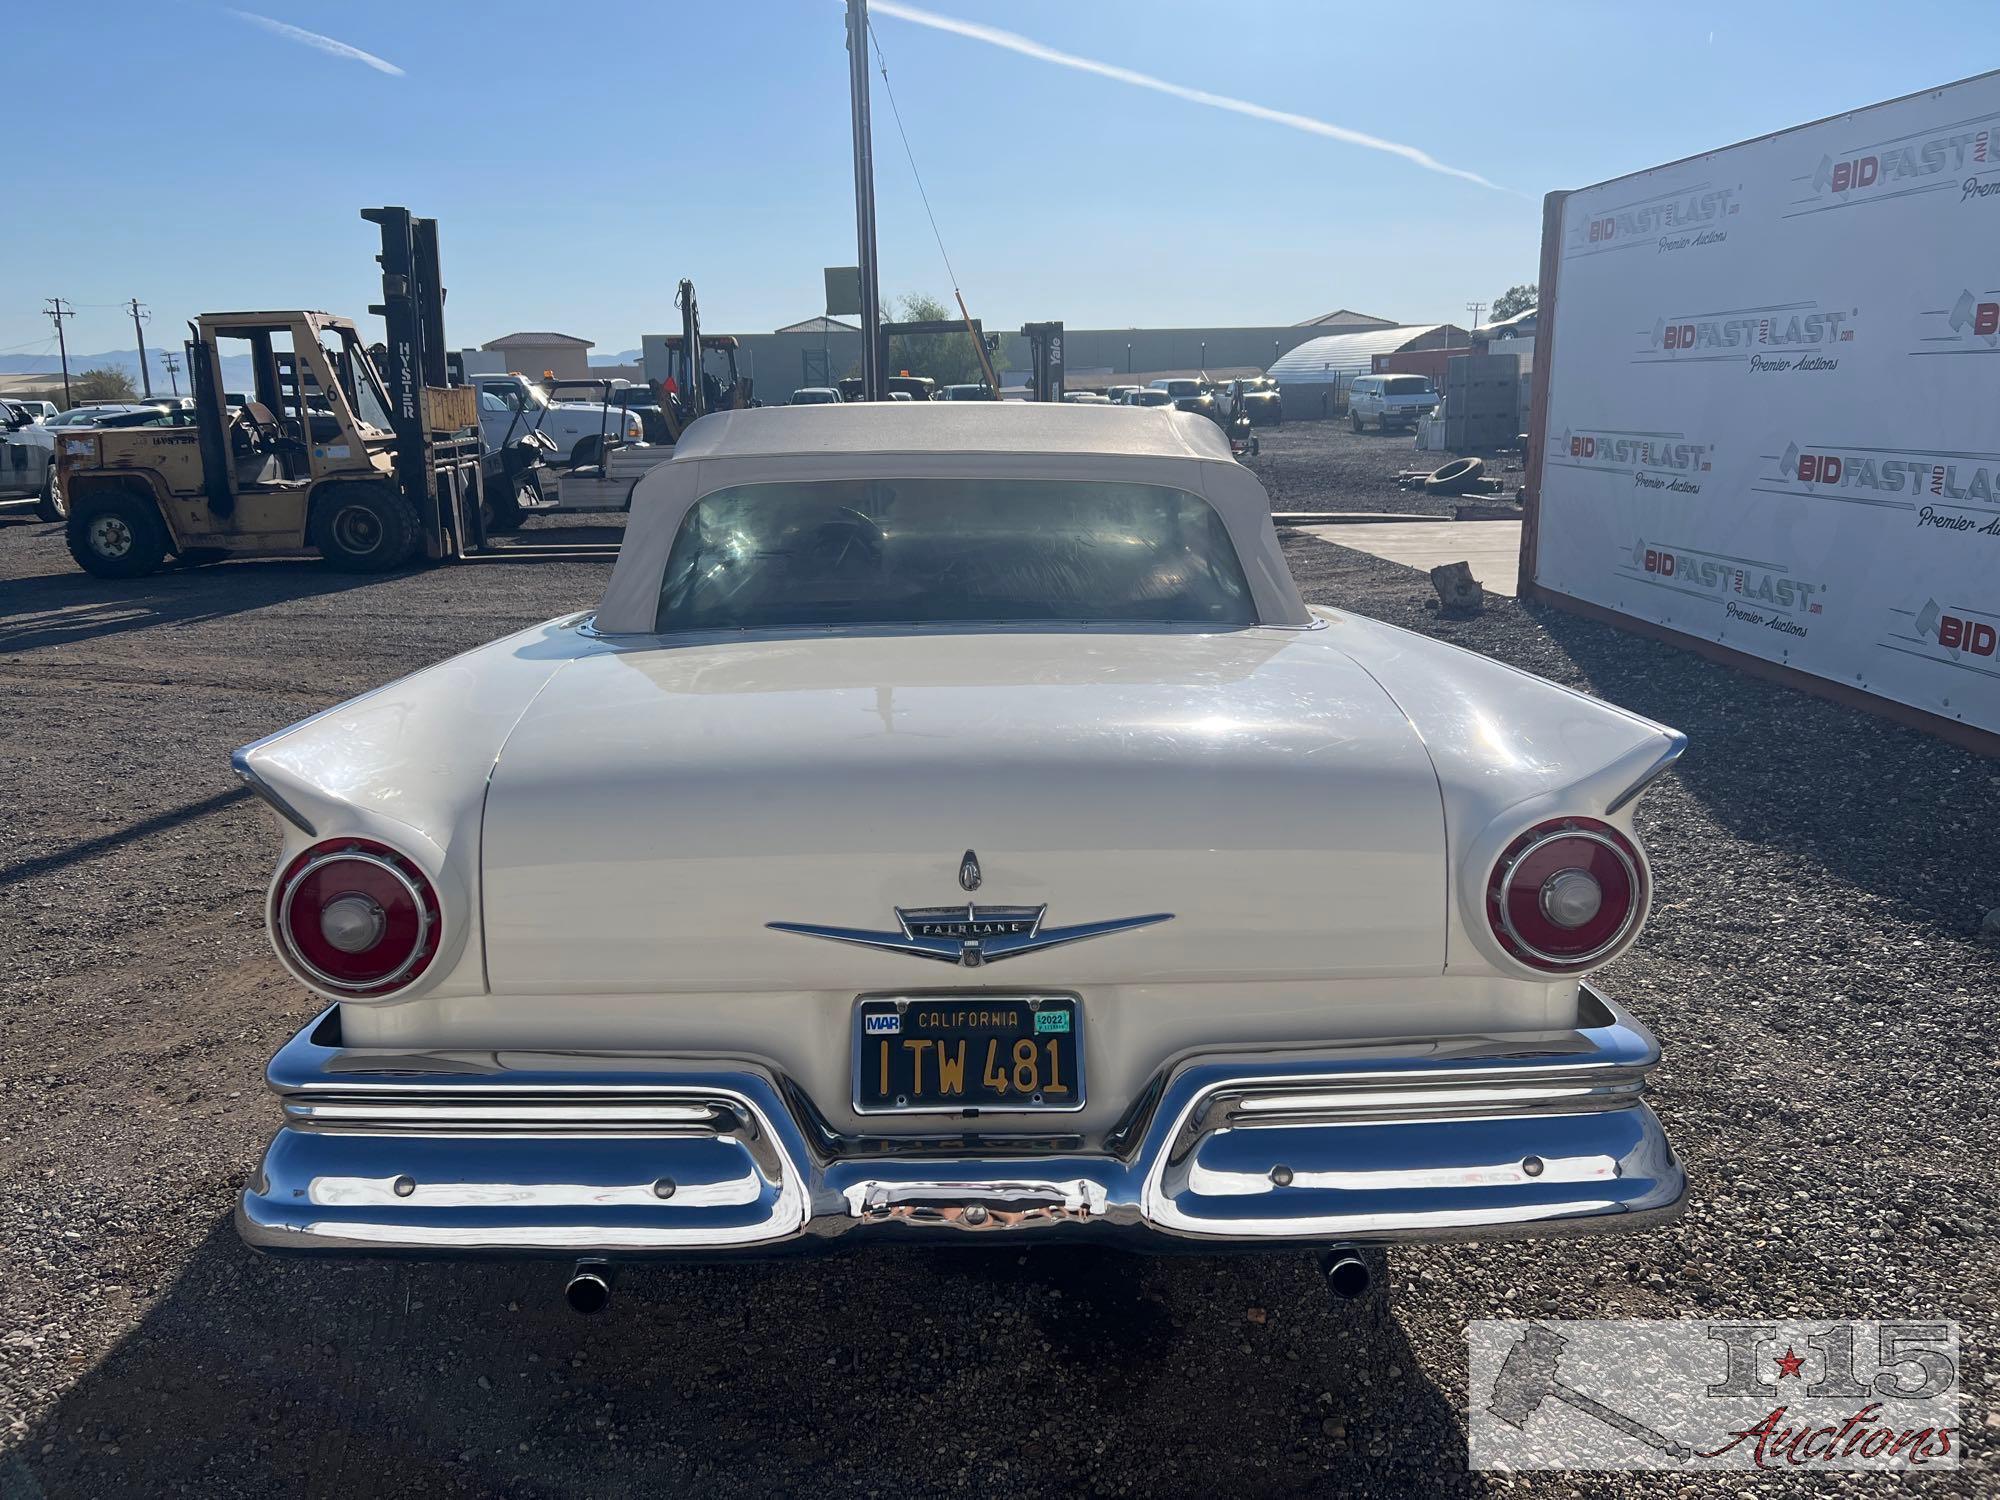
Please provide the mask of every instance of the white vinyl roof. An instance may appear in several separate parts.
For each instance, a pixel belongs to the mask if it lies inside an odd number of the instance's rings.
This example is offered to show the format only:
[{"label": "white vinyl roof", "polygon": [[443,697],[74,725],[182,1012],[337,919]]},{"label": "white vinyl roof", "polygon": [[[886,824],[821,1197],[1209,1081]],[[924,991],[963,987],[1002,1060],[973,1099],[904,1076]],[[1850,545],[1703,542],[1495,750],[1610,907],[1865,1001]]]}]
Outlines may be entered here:
[{"label": "white vinyl roof", "polygon": [[604,634],[652,634],[667,560],[688,510],[703,496],[735,486],[853,479],[1000,478],[1146,484],[1180,489],[1204,497],[1222,520],[1246,574],[1260,623],[1304,627],[1311,621],[1279,548],[1267,494],[1253,473],[1233,459],[1221,429],[1207,418],[1173,410],[1030,402],[882,403],[757,408],[713,413],[698,420],[682,434],[671,460],[656,466],[636,485],[623,543],[594,624]]},{"label": "white vinyl roof", "polygon": [[1286,387],[1345,381],[1358,374],[1371,373],[1373,356],[1397,352],[1424,336],[1435,332],[1446,325],[1413,325],[1355,333],[1324,336],[1299,345],[1275,361],[1266,372]]},{"label": "white vinyl roof", "polygon": [[767,407],[711,413],[690,426],[678,441],[672,462],[794,454],[917,454],[921,453],[1108,454],[1233,462],[1224,435],[1214,422],[1194,414],[1148,408],[1080,409],[1072,404],[1024,402],[891,402]]}]

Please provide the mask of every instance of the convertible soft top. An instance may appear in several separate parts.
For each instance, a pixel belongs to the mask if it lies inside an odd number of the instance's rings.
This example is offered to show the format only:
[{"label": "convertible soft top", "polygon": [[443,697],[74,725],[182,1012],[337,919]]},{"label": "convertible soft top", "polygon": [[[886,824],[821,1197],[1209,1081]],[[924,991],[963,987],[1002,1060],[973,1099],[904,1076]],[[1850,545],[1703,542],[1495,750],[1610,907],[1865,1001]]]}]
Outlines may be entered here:
[{"label": "convertible soft top", "polygon": [[1311,620],[1280,553],[1267,495],[1253,474],[1233,459],[1222,431],[1205,417],[1171,409],[1014,402],[884,403],[755,408],[720,412],[700,418],[680,437],[672,461],[655,467],[635,491],[624,543],[594,625],[605,634],[652,632],[666,560],[686,510],[703,495],[734,485],[859,478],[984,477],[1142,483],[1173,487],[1203,496],[1223,520],[1249,580],[1260,623],[1304,627]]}]

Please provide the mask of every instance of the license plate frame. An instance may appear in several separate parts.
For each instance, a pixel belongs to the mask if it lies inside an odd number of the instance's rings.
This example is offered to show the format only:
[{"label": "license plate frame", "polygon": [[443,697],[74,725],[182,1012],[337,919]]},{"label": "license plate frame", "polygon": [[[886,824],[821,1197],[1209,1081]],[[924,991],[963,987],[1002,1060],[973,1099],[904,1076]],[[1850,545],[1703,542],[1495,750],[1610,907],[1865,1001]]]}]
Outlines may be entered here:
[{"label": "license plate frame", "polygon": [[[857,996],[851,1015],[850,1103],[857,1115],[968,1115],[1075,1112],[1085,1107],[1087,1093],[1081,997],[1068,991],[977,995],[878,994]],[[939,1087],[929,1090],[864,1088],[864,1066],[880,1077],[881,1053],[869,1043],[898,1039],[960,1042],[965,1047],[958,1067],[968,1086],[964,1095],[946,1096]],[[1010,1085],[1014,1042],[1036,1041],[1037,1069],[1053,1061],[1055,1078],[1066,1090],[1058,1097],[1052,1088],[1016,1094]],[[991,1013],[997,1009],[1019,1009],[1021,1021],[1012,1027],[935,1024],[921,1011],[931,1007],[954,1013]],[[970,1087],[987,1063],[985,1052],[976,1042],[1005,1040],[996,1053],[1010,1079],[1009,1091],[1002,1096],[983,1085]],[[901,1082],[908,1054],[899,1049],[891,1057],[892,1080]],[[894,1029],[869,1030],[869,1017],[896,1016]]]}]

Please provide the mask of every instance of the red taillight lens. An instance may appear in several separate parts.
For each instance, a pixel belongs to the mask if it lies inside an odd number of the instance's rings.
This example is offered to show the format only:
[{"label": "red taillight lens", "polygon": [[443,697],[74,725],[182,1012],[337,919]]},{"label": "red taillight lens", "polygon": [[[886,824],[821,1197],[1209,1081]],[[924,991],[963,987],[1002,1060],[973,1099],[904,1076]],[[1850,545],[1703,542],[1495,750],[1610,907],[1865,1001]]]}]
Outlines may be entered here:
[{"label": "red taillight lens", "polygon": [[1538,824],[1513,842],[1496,865],[1488,887],[1488,920],[1497,939],[1513,956],[1534,967],[1553,972],[1570,971],[1602,960],[1616,950],[1630,935],[1646,904],[1647,876],[1643,859],[1629,839],[1612,825],[1588,818],[1567,818]]},{"label": "red taillight lens", "polygon": [[312,980],[330,990],[357,996],[377,995],[406,986],[422,974],[436,952],[441,923],[435,892],[419,867],[387,845],[365,839],[334,839],[315,844],[294,860],[278,883],[273,900],[272,926],[284,951]]}]

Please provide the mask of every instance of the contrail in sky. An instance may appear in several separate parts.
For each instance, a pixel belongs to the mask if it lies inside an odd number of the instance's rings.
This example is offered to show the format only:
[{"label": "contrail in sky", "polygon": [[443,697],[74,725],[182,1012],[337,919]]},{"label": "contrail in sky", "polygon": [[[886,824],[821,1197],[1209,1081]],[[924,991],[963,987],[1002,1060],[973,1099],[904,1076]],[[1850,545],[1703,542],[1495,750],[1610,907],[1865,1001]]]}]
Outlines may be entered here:
[{"label": "contrail in sky", "polygon": [[343,59],[359,62],[379,72],[396,77],[406,76],[404,69],[378,56],[333,38],[258,14],[231,9],[230,14],[281,37]]},{"label": "contrail in sky", "polygon": [[893,0],[870,0],[871,11],[992,45],[1051,64],[1093,74],[1133,86],[1403,158],[1424,169],[1465,180],[1495,191],[1513,192],[1476,173],[1443,163],[1419,149],[1311,117],[1173,83],[1141,72],[1063,52],[1019,34],[939,14]]}]

